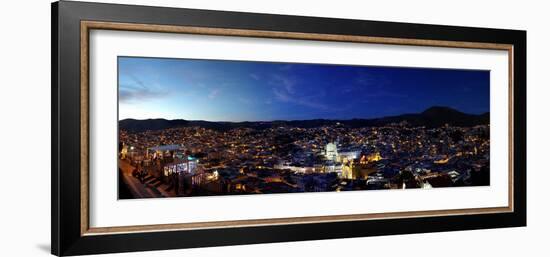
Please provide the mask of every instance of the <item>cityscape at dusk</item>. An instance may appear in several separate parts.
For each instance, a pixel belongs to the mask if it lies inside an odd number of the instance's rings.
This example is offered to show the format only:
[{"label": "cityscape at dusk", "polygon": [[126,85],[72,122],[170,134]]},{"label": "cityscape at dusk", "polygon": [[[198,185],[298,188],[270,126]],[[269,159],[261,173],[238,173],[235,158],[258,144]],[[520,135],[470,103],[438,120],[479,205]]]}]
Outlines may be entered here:
[{"label": "cityscape at dusk", "polygon": [[311,192],[338,192],[358,190],[409,189],[436,189],[441,187],[490,186],[489,88],[491,72],[484,70],[468,70],[292,63],[128,57],[118,57],[119,112],[119,199]]}]

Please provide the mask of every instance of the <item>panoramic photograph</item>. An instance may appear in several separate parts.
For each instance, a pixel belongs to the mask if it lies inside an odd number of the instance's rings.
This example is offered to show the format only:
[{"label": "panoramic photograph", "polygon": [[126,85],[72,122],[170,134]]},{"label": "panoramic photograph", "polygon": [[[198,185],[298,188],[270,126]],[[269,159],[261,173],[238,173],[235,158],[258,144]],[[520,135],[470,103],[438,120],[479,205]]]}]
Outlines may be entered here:
[{"label": "panoramic photograph", "polygon": [[490,186],[490,71],[474,70],[297,63],[136,57],[120,57],[118,61],[118,198],[124,199],[318,192],[339,192],[363,190],[437,190],[452,187]]}]

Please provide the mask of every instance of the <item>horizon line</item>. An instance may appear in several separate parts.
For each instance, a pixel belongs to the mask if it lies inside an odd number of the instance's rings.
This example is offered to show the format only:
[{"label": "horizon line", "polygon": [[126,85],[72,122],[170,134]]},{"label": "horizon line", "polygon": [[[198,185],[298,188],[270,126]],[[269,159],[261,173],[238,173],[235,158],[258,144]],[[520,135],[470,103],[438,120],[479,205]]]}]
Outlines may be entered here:
[{"label": "horizon line", "polygon": [[423,111],[414,113],[414,112],[403,113],[399,114],[366,118],[357,118],[341,119],[321,118],[299,119],[284,119],[262,120],[243,120],[239,121],[217,120],[195,119],[175,118],[171,119],[167,118],[142,118],[144,119],[130,118],[118,119],[118,121],[131,120],[136,120],[140,121],[147,120],[165,120],[172,121],[177,120],[194,121],[217,122],[233,123],[252,122],[264,122],[287,121],[300,121],[321,120],[338,121],[361,120],[365,120],[380,119],[384,118],[400,116],[410,114],[421,114],[426,111],[433,108],[445,108],[449,109],[468,115],[474,115],[479,116],[487,114],[490,114],[490,111],[483,112],[479,113],[469,113],[458,110],[454,108],[443,106],[433,106],[428,108]]}]

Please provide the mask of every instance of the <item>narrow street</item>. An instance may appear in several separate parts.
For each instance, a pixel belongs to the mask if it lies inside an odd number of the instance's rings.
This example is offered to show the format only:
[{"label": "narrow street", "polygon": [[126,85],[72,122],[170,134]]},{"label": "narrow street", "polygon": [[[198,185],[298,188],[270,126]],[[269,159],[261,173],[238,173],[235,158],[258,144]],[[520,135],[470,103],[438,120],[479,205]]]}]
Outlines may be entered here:
[{"label": "narrow street", "polygon": [[127,162],[129,161],[123,160],[119,160],[119,167],[122,171],[122,177],[123,182],[127,185],[133,195],[137,198],[147,198],[162,197],[162,195],[156,188],[148,186],[148,184],[143,184],[136,178],[132,176],[132,172],[134,167]]},{"label": "narrow street", "polygon": [[123,181],[128,187],[132,194],[137,198],[145,198],[168,197],[173,197],[177,195],[172,191],[168,190],[168,186],[164,184],[151,175],[146,175],[142,184],[139,179],[132,176],[132,172],[134,168],[127,160],[119,160],[119,166],[122,171],[122,177]]}]

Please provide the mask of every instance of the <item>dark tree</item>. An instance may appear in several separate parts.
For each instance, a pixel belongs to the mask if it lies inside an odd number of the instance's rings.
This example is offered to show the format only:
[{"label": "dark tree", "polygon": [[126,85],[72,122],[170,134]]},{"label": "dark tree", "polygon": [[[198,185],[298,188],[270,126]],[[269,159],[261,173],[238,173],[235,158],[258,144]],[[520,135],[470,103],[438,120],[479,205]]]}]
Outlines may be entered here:
[{"label": "dark tree", "polygon": [[489,164],[482,166],[482,168],[478,171],[472,171],[471,174],[472,185],[475,186],[485,186],[490,185],[490,171]]},{"label": "dark tree", "polygon": [[451,136],[450,137],[454,143],[459,143],[457,142],[463,141],[464,137],[464,133],[462,131],[458,130],[455,130],[451,132],[449,136]]}]

